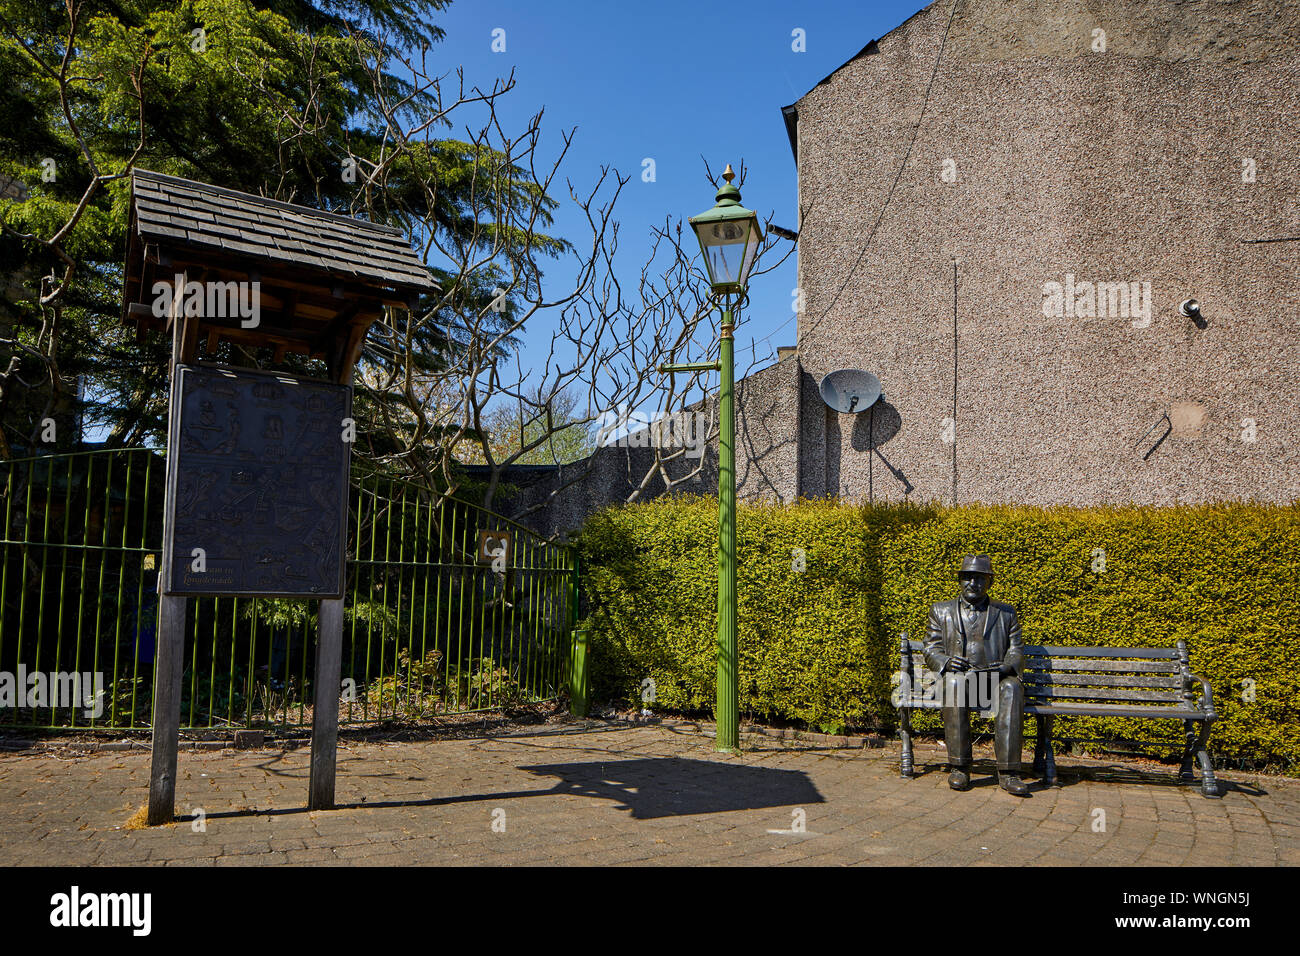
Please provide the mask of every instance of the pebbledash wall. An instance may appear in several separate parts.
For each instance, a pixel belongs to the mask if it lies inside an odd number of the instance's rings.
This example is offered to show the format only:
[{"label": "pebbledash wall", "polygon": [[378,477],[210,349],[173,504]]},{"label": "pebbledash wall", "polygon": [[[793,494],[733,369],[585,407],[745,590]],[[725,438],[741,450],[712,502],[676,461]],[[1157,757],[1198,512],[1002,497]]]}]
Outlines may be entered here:
[{"label": "pebbledash wall", "polygon": [[[937,0],[834,72],[783,113],[797,163],[801,209],[798,273],[805,306],[798,317],[798,353],[744,380],[738,398],[740,495],[789,501],[799,497],[1079,505],[1130,502],[1155,505],[1233,499],[1286,502],[1300,489],[1300,0]],[[607,448],[597,454],[590,476],[532,517],[545,531],[577,527],[590,511],[623,498],[643,473],[648,453]],[[848,366],[879,376],[886,397],[871,411],[851,416],[827,410],[816,389],[824,373]],[[706,467],[686,490],[716,491],[716,453],[710,448]],[[558,479],[536,473],[520,501],[538,501]],[[1189,297],[1202,303],[1203,327],[1178,311]]]},{"label": "pebbledash wall", "polygon": [[[955,468],[957,502],[1089,505],[1116,502],[1166,504],[1238,498],[1288,502],[1300,488],[1300,240],[1300,226],[1300,5],[1294,0],[956,0],[938,0],[829,76],[785,113],[797,153],[800,205],[809,207],[799,239],[799,282],[807,297],[797,342],[805,376],[799,490],[802,495],[952,500]],[[864,368],[880,376],[887,399],[871,416],[825,412],[814,389],[822,374],[840,367]],[[1139,314],[1088,313],[1084,283],[1138,283]],[[1048,317],[1062,303],[1050,284],[1075,285],[1076,311]],[[1178,313],[1187,297],[1201,302],[1205,328]]]}]

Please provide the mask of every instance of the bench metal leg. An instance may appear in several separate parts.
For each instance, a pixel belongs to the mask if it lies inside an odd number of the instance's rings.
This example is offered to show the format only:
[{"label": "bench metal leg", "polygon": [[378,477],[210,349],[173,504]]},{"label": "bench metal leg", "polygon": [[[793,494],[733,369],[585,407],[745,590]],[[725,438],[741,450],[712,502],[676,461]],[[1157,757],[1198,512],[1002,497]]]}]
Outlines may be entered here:
[{"label": "bench metal leg", "polygon": [[1210,731],[1211,721],[1207,719],[1201,722],[1200,732],[1196,744],[1196,754],[1201,766],[1202,784],[1202,794],[1207,798],[1215,799],[1220,798],[1217,781],[1214,774],[1207,747]]},{"label": "bench metal leg", "polygon": [[1181,760],[1179,775],[1181,781],[1189,783],[1195,780],[1194,767],[1196,758],[1198,731],[1195,721],[1189,719],[1183,721],[1184,727],[1185,744]]},{"label": "bench metal leg", "polygon": [[1194,783],[1196,779],[1195,766],[1199,761],[1201,773],[1201,788],[1204,796],[1212,799],[1220,797],[1217,783],[1209,756],[1207,746],[1211,722],[1207,720],[1199,721],[1190,719],[1184,721],[1185,737],[1186,743],[1182,757],[1179,776],[1183,783]]},{"label": "bench metal leg", "polygon": [[1052,735],[1054,718],[1050,716],[1037,715],[1035,718],[1037,730],[1033,768],[1035,772],[1043,775],[1047,786],[1056,786],[1057,776]]},{"label": "bench metal leg", "polygon": [[910,722],[910,708],[900,708],[900,736],[902,744],[902,751],[900,771],[903,778],[912,779],[914,775],[914,768],[912,742],[912,730]]},{"label": "bench metal leg", "polygon": [[1032,767],[1033,772],[1038,775],[1042,775],[1045,769],[1044,754],[1043,725],[1043,718],[1039,716],[1035,716],[1036,731],[1035,746]]}]

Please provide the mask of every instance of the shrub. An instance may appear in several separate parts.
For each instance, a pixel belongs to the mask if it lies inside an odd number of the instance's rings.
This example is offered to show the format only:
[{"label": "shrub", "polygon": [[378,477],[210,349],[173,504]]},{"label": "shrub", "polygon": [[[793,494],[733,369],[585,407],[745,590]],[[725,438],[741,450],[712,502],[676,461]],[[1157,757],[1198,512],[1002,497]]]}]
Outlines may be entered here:
[{"label": "shrub", "polygon": [[394,675],[382,676],[372,681],[367,688],[367,703],[381,716],[385,714],[406,719],[420,719],[433,716],[445,709],[442,667],[443,655],[439,650],[428,651],[423,657],[412,660],[407,649],[403,648],[398,651],[397,671]]},{"label": "shrub", "polygon": [[[921,640],[930,604],[956,595],[955,573],[963,554],[982,551],[991,555],[996,574],[991,596],[1018,606],[1027,644],[1170,646],[1185,638],[1194,670],[1210,679],[1219,716],[1212,739],[1214,755],[1296,768],[1300,761],[1300,642],[1300,505],[1221,504],[1172,507],[1035,508],[986,506],[844,505],[824,500],[790,505],[741,505],[737,516],[739,683],[742,711],[824,727],[852,726],[894,730],[897,716],[889,701],[900,631]],[[712,710],[716,689],[717,499],[686,497],[610,509],[589,518],[580,540],[589,613],[591,693],[598,699],[639,703],[642,679],[654,679],[657,707],[686,711]],[[1167,741],[1171,750],[1182,740],[1178,721],[1078,718],[1057,723],[1062,735]],[[919,729],[938,729],[938,714],[923,714],[916,723]]]}]

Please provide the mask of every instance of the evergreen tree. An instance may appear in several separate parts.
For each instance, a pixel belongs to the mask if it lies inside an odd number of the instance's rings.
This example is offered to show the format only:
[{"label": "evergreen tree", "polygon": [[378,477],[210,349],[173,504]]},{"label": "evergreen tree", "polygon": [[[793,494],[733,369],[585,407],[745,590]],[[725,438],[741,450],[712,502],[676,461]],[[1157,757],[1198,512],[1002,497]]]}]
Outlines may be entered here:
[{"label": "evergreen tree", "polygon": [[[568,244],[543,234],[555,204],[514,158],[480,144],[430,135],[395,149],[391,127],[446,129],[440,97],[389,55],[421,57],[444,36],[431,20],[449,0],[92,0],[0,0],[0,274],[9,279],[0,286],[0,455],[51,450],[38,441],[41,420],[59,410],[108,424],[110,446],[160,442],[165,430],[168,342],[160,335],[143,342],[122,322],[121,285],[132,165],[390,224],[410,234],[445,291],[433,319],[407,329],[400,312],[369,338],[363,361],[381,372],[413,356],[413,367],[433,373],[470,344],[465,337],[510,327],[522,293],[540,283],[534,255],[559,255]],[[362,387],[356,396],[359,422],[409,421],[403,409],[376,410],[393,397]],[[538,209],[534,229],[501,233],[499,207]],[[464,254],[497,252],[464,275],[437,253],[439,247]],[[397,437],[378,434],[365,446],[380,454],[401,444]],[[487,311],[489,320],[468,333],[464,315]],[[77,441],[76,430],[63,428],[56,445],[67,448]],[[349,163],[375,173],[370,177],[347,175]],[[91,387],[79,398],[72,384],[80,379]]]}]

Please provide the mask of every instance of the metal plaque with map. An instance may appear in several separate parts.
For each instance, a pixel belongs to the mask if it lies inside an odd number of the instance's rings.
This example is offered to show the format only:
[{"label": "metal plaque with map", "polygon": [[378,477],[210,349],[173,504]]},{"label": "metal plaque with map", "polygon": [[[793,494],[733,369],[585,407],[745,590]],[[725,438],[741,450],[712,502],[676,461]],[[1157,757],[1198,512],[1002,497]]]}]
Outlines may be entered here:
[{"label": "metal plaque with map", "polygon": [[167,594],[334,598],[343,596],[349,444],[344,441],[344,420],[350,417],[352,388],[288,376],[212,367],[177,366],[177,407],[172,418],[168,454],[176,456],[168,477],[173,508],[170,539],[165,542]]}]

